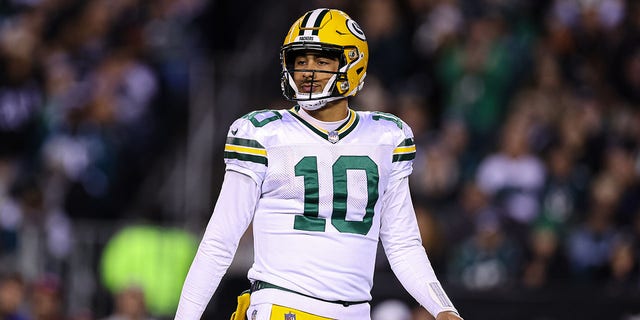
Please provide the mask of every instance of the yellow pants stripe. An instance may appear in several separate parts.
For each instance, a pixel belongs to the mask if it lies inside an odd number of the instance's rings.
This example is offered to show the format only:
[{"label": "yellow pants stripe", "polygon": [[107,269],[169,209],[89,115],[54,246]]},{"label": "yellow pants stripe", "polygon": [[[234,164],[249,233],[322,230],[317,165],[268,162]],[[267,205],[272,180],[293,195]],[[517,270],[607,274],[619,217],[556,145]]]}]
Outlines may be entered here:
[{"label": "yellow pants stripe", "polygon": [[331,319],[315,315],[291,308],[278,305],[273,305],[272,308],[270,320],[331,320]]}]

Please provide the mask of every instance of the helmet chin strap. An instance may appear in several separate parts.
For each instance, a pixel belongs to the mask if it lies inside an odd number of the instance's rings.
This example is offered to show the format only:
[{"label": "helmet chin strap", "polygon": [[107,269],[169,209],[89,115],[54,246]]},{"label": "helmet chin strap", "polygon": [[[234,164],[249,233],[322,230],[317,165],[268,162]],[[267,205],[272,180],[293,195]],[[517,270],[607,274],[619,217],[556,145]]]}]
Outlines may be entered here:
[{"label": "helmet chin strap", "polygon": [[[298,91],[297,86],[291,77],[289,77],[289,84],[294,88],[297,98],[299,98],[298,103],[302,108],[308,111],[312,111],[317,110],[325,106],[329,102],[337,100],[344,97],[337,96],[329,97],[329,93],[334,85],[337,76],[334,74],[329,80],[325,87],[321,93],[302,93]],[[311,80],[313,84],[314,80]],[[321,96],[319,97],[313,97],[315,96]]]},{"label": "helmet chin strap", "polygon": [[330,97],[326,98],[313,100],[302,100],[298,101],[298,105],[307,111],[312,111],[317,110],[323,107],[329,102],[337,100],[342,98],[344,97]]}]

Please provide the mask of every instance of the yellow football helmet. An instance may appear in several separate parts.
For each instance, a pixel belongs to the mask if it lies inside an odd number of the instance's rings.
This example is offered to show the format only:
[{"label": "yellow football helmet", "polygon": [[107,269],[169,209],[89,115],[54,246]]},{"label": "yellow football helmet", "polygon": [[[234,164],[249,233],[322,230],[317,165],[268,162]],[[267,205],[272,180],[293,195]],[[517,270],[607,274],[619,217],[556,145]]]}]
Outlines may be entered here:
[{"label": "yellow football helmet", "polygon": [[[283,94],[287,99],[298,102],[300,106],[308,110],[315,110],[320,108],[328,102],[354,95],[362,88],[366,74],[369,53],[365,35],[359,25],[344,12],[334,9],[321,8],[307,12],[294,23],[287,34],[280,52],[280,56],[282,68],[281,87]],[[305,93],[299,91],[292,77],[293,72],[303,70],[295,70],[294,63],[296,53],[309,50],[320,51],[325,54],[338,57],[339,63],[339,69],[331,78],[322,92],[316,93],[311,92]]]}]

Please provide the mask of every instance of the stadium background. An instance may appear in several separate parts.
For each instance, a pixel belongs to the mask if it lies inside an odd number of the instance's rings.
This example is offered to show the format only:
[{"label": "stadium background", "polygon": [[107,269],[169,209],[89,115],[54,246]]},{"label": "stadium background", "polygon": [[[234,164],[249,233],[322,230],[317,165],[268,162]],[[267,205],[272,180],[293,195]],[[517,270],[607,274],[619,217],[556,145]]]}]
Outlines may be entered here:
[{"label": "stadium background", "polygon": [[[146,0],[0,0],[0,275],[0,299],[6,298],[10,282],[19,284],[19,312],[29,319],[100,319],[115,313],[117,291],[139,286],[146,293],[149,317],[170,319],[184,274],[214,205],[224,169],[221,152],[230,121],[254,109],[290,107],[280,94],[278,49],[291,22],[307,10],[317,7],[342,8],[358,21],[368,37],[371,56],[365,88],[352,104],[358,109],[368,108],[397,114],[412,125],[419,149],[411,184],[425,245],[435,269],[465,319],[637,319],[640,312],[640,3],[630,0],[476,0],[262,1]],[[204,315],[208,319],[226,318],[235,303],[235,295],[248,286],[244,275],[251,262],[251,236],[244,236],[234,263]],[[399,285],[380,252],[374,287],[374,307],[386,300],[398,300],[411,310],[416,306]],[[415,319],[428,319],[415,312]]]}]

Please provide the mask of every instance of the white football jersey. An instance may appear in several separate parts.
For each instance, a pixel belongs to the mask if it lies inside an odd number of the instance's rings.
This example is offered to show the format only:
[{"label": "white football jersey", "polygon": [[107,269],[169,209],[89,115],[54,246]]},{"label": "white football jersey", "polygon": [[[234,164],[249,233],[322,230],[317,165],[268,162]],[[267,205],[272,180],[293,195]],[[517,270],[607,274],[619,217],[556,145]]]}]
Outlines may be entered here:
[{"label": "white football jersey", "polygon": [[382,198],[390,182],[408,176],[411,172],[415,151],[412,130],[397,117],[386,113],[349,111],[349,117],[342,126],[331,132],[315,127],[300,117],[295,108],[290,110],[266,110],[252,112],[237,120],[231,125],[225,147],[224,157],[227,168],[251,176],[262,189],[254,214],[253,226],[255,259],[247,277],[253,280],[260,280],[304,294],[327,300],[357,301],[370,300],[383,203]]}]

